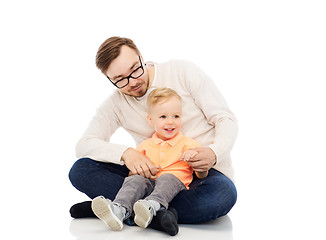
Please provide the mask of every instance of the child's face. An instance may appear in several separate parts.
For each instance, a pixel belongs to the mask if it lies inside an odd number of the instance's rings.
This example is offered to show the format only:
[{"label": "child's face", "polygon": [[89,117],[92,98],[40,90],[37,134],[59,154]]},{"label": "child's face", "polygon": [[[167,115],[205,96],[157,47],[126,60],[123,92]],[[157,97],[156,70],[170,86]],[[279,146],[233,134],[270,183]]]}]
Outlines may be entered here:
[{"label": "child's face", "polygon": [[172,97],[165,102],[159,103],[153,106],[151,112],[148,117],[149,122],[153,127],[159,137],[160,138],[165,141],[170,139],[177,135],[180,130],[181,126],[181,117],[182,109],[181,102],[177,97]]}]

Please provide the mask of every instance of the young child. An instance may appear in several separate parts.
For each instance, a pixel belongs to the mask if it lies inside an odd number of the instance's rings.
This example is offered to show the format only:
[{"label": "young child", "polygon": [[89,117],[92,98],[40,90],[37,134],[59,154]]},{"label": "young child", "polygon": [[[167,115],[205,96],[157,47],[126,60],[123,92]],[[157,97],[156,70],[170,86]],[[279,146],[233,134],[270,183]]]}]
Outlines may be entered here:
[{"label": "young child", "polygon": [[[116,197],[113,202],[101,196],[95,198],[92,202],[92,209],[96,216],[106,223],[111,230],[121,230],[123,226],[123,220],[129,217],[134,210],[135,215],[134,220],[138,226],[145,228],[150,224],[159,209],[167,209],[169,204],[172,200],[180,191],[188,189],[188,185],[192,182],[193,176],[193,170],[186,161],[196,156],[197,152],[190,149],[201,145],[196,141],[184,135],[180,132],[182,111],[181,97],[173,90],[168,88],[157,88],[150,93],[147,100],[148,114],[147,119],[155,131],[152,137],[142,142],[136,149],[146,155],[152,162],[155,166],[160,166],[160,170],[157,175],[155,180],[146,178],[139,175],[132,175],[125,178],[124,182]],[[197,177],[204,178],[208,175],[208,171],[204,172],[196,172]],[[177,230],[172,232],[177,233]]]}]

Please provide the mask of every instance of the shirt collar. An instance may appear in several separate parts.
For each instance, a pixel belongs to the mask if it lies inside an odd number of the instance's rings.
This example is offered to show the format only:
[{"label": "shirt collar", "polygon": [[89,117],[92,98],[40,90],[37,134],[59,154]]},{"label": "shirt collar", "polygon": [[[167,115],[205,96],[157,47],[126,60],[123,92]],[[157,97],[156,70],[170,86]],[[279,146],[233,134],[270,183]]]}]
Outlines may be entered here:
[{"label": "shirt collar", "polygon": [[156,144],[161,144],[163,142],[167,143],[171,146],[172,146],[176,145],[183,136],[183,135],[180,131],[176,136],[171,139],[170,139],[166,141],[165,141],[158,137],[157,133],[154,133],[152,137],[153,142]]}]

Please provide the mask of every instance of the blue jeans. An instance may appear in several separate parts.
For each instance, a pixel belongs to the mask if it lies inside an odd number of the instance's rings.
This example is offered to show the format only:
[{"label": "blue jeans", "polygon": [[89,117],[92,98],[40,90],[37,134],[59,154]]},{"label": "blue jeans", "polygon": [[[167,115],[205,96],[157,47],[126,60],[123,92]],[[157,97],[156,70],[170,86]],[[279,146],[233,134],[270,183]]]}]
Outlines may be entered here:
[{"label": "blue jeans", "polygon": [[[194,178],[188,190],[184,190],[177,194],[168,207],[174,207],[178,213],[178,222],[186,224],[206,222],[225,215],[229,212],[236,202],[237,196],[236,188],[232,181],[220,172],[214,169],[210,169],[208,176],[204,179],[198,179],[194,173]],[[92,199],[100,195],[111,200],[115,199],[117,194],[129,172],[128,167],[110,163],[99,162],[88,158],[82,158],[75,162],[69,173],[69,179],[74,187],[85,194]]]}]

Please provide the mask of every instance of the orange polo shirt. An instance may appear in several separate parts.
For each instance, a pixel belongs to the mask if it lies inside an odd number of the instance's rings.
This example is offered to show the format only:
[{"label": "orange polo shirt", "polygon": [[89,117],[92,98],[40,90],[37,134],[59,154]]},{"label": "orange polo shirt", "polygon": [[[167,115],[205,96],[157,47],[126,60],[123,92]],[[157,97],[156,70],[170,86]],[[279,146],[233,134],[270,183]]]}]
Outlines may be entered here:
[{"label": "orange polo shirt", "polygon": [[188,163],[184,161],[180,161],[183,152],[191,148],[200,147],[200,143],[195,140],[185,136],[180,132],[176,136],[169,140],[165,141],[159,138],[155,132],[152,137],[144,141],[136,147],[136,150],[140,151],[149,158],[154,165],[160,165],[162,169],[157,175],[158,176],[163,174],[168,173],[175,175],[188,189],[188,186],[191,182],[193,178],[193,170]]}]

